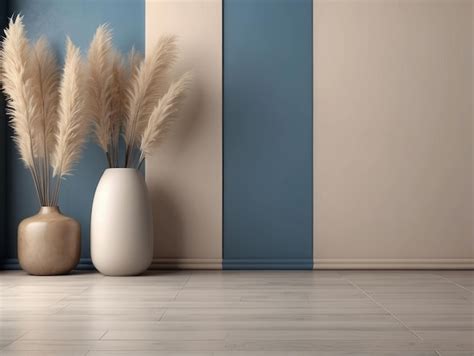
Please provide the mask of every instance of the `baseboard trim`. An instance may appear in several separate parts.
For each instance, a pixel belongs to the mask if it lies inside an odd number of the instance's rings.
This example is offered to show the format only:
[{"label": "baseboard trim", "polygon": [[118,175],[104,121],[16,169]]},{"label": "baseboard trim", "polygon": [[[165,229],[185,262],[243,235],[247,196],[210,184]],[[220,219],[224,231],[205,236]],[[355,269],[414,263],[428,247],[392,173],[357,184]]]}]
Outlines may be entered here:
[{"label": "baseboard trim", "polygon": [[93,265],[91,258],[81,258],[79,263],[77,267],[76,266],[76,270],[95,270],[95,268]]},{"label": "baseboard trim", "polygon": [[225,259],[223,263],[223,269],[228,270],[311,270],[313,267],[313,261],[310,259]]},{"label": "baseboard trim", "polygon": [[[240,260],[205,259],[177,259],[155,258],[150,266],[150,270],[174,269],[231,270],[294,270],[321,269],[325,270],[332,269],[390,269],[395,270],[408,269],[474,269],[474,259],[327,259],[301,260],[260,260],[256,259]],[[21,268],[17,258],[9,258],[0,261],[0,270],[20,270]],[[95,269],[90,258],[81,258],[76,270],[93,270]]]},{"label": "baseboard trim", "polygon": [[21,269],[20,265],[19,264],[18,259],[14,258],[6,258],[8,259],[3,259],[0,261],[0,265],[2,270],[17,270]]},{"label": "baseboard trim", "polygon": [[474,259],[314,259],[314,269],[424,269],[428,270],[433,269],[474,269]]},{"label": "baseboard trim", "polygon": [[[19,262],[17,258],[9,258],[0,261],[0,270],[21,270],[21,268]],[[95,269],[90,258],[81,258],[75,270],[95,270]]]},{"label": "baseboard trim", "polygon": [[207,259],[185,258],[154,258],[149,269],[153,270],[172,269],[191,269],[214,270],[222,270],[222,259]]}]

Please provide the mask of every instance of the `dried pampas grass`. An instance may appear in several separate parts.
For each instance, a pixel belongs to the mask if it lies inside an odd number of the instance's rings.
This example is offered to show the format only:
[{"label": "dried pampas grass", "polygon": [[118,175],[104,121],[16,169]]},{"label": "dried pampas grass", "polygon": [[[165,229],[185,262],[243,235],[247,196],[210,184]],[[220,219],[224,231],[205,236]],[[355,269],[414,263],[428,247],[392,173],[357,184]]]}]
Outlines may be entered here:
[{"label": "dried pampas grass", "polygon": [[40,142],[40,146],[44,149],[39,151],[39,155],[43,157],[54,148],[55,140],[55,133],[57,122],[58,89],[60,76],[56,60],[52,52],[46,39],[42,36],[35,44],[32,50],[33,55],[32,76],[32,84],[35,100],[38,104],[38,108],[40,117],[38,126],[41,132],[38,136]]},{"label": "dried pampas grass", "polygon": [[38,148],[35,129],[37,131],[39,118],[38,111],[38,105],[33,94],[31,73],[30,46],[26,36],[24,27],[21,16],[17,16],[16,20],[10,19],[9,26],[5,31],[5,35],[1,51],[2,71],[2,77],[3,91],[6,93],[8,113],[10,117],[10,123],[14,132],[14,140],[20,152],[20,156],[26,166],[35,174],[34,165],[35,167],[34,158],[38,153]]},{"label": "dried pampas grass", "polygon": [[149,116],[161,94],[163,94],[164,88],[163,82],[166,76],[168,70],[174,62],[176,57],[176,39],[172,36],[164,36],[158,42],[152,50],[150,55],[141,62],[131,80],[131,85],[127,93],[129,98],[124,136],[126,144],[135,143],[144,127]]},{"label": "dried pampas grass", "polygon": [[35,100],[38,104],[38,113],[39,117],[37,138],[39,163],[38,165],[41,188],[45,201],[44,204],[50,205],[50,186],[49,182],[51,173],[50,169],[49,154],[53,149],[55,144],[55,134],[57,122],[57,114],[59,75],[56,59],[53,55],[46,39],[42,36],[34,45],[32,49],[32,87]]},{"label": "dried pampas grass", "polygon": [[21,15],[11,19],[5,33],[0,51],[0,78],[7,101],[7,110],[14,133],[13,139],[17,146],[22,160],[31,173],[41,206],[57,205],[61,179],[70,174],[74,165],[79,158],[82,146],[92,120],[97,142],[106,155],[110,167],[120,167],[119,148],[122,138],[125,145],[124,167],[139,168],[154,146],[161,142],[175,118],[185,92],[191,82],[191,76],[186,74],[170,86],[169,72],[177,57],[176,39],[172,36],[163,36],[146,57],[133,50],[125,57],[115,50],[112,43],[112,33],[106,24],[98,27],[89,47],[87,65],[83,65],[79,49],[67,38],[67,52],[62,77],[55,58],[46,39],[42,37],[32,45],[28,41]]},{"label": "dried pampas grass", "polygon": [[57,143],[53,156],[53,175],[60,177],[70,174],[72,166],[78,159],[83,141],[87,132],[88,122],[87,118],[84,114],[85,103],[81,95],[84,88],[82,80],[83,72],[79,48],[75,47],[68,37],[67,44],[67,51],[63,75],[61,82],[58,130],[56,137]]},{"label": "dried pampas grass", "polygon": [[173,121],[176,117],[181,101],[186,90],[188,89],[192,79],[192,75],[188,72],[183,75],[179,80],[171,84],[168,90],[159,101],[153,110],[148,121],[148,123],[141,137],[140,149],[141,153],[138,164],[138,167],[140,167],[144,159],[150,155],[154,147],[161,142],[167,133]]},{"label": "dried pampas grass", "polygon": [[124,130],[124,138],[126,146],[125,166],[129,164],[134,145],[138,144],[138,141],[157,102],[165,89],[165,82],[168,71],[176,59],[177,50],[175,37],[171,36],[164,36],[158,42],[151,52],[151,54],[142,61],[135,74],[131,79],[131,85],[127,91],[128,101],[127,112]]},{"label": "dried pampas grass", "polygon": [[71,173],[72,166],[78,159],[80,155],[82,145],[86,137],[88,129],[88,120],[85,114],[85,101],[81,95],[84,91],[83,72],[83,66],[79,49],[73,45],[72,41],[68,37],[67,42],[67,51],[63,75],[61,79],[58,131],[56,136],[57,140],[57,144],[53,154],[53,175],[58,178],[52,201],[57,202],[59,189],[61,178]]},{"label": "dried pampas grass", "polygon": [[88,100],[88,113],[93,120],[95,133],[97,142],[104,152],[109,153],[110,136],[112,129],[112,121],[111,117],[112,113],[113,68],[113,58],[112,37],[111,32],[106,25],[100,25],[97,29],[90,45],[88,53]]},{"label": "dried pampas grass", "polygon": [[[145,157],[149,155],[153,144],[160,141],[163,137],[180,104],[181,99],[190,79],[189,74],[185,75],[182,79],[168,88],[169,72],[177,57],[177,51],[176,40],[174,36],[165,36],[161,38],[147,56],[143,59],[141,55],[133,49],[128,55],[127,61],[113,48],[111,32],[105,24],[98,27],[90,45],[88,57],[88,81],[87,85],[91,104],[89,108],[90,116],[94,119],[96,140],[106,155],[109,167],[120,167],[119,152],[120,133],[122,133],[125,149],[124,167],[139,167]],[[137,151],[141,151],[137,159]]]},{"label": "dried pampas grass", "polygon": [[127,70],[122,56],[116,51],[113,56],[112,69],[112,77],[111,102],[112,106],[111,111],[111,122],[110,145],[110,153],[111,167],[118,167],[119,163],[119,157],[118,157],[120,133],[125,114],[125,88],[127,81]]},{"label": "dried pampas grass", "polygon": [[[83,139],[87,130],[87,123],[84,116],[84,102],[81,97],[83,89],[81,79],[84,75],[78,49],[68,40],[68,51],[61,86],[59,86],[59,71],[56,60],[46,40],[42,37],[32,46],[27,39],[21,15],[11,19],[5,33],[0,52],[0,62],[2,87],[7,99],[8,112],[14,136],[21,158],[32,175],[41,206],[50,206],[56,204],[61,177],[70,173],[72,166],[77,159]],[[57,176],[57,187],[54,192],[50,188],[53,175]],[[61,97],[61,104],[57,98]],[[52,173],[50,168],[52,162]]]}]

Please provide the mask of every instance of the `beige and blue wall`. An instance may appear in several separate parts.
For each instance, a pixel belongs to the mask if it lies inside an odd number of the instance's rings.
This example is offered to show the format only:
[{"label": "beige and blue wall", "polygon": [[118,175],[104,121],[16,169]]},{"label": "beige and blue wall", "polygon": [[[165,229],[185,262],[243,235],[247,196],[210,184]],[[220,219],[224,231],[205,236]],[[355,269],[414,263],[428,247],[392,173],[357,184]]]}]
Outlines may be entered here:
[{"label": "beige and blue wall", "polygon": [[[96,27],[105,21],[113,27],[116,46],[125,51],[133,46],[144,51],[163,33],[177,33],[182,51],[176,70],[194,69],[196,85],[182,116],[167,141],[146,164],[146,177],[153,205],[155,225],[154,268],[277,269],[350,268],[474,268],[473,203],[473,4],[471,0],[372,1],[368,0],[48,0],[9,0],[2,18],[21,12],[32,39],[46,33],[61,57],[66,33],[85,51]],[[38,208],[30,179],[18,159],[14,146],[0,130],[3,198],[1,253],[4,268],[16,268],[16,227],[20,220],[35,213]],[[106,164],[99,149],[90,141],[74,176],[67,179],[59,202],[64,213],[80,220],[83,230],[82,268],[90,268],[89,241],[89,219],[94,189]]]}]

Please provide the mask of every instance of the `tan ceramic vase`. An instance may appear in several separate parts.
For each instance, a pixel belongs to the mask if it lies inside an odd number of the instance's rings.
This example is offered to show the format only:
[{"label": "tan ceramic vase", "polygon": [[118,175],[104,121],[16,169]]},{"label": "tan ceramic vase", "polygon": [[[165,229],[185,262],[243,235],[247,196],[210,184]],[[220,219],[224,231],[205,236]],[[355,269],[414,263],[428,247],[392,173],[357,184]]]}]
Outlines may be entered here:
[{"label": "tan ceramic vase", "polygon": [[61,214],[58,207],[41,207],[40,211],[35,215],[23,220],[20,224],[18,230],[18,254],[20,266],[28,273],[34,275],[55,275],[66,274],[75,268],[79,262],[81,245],[80,238],[80,224],[75,220]]}]

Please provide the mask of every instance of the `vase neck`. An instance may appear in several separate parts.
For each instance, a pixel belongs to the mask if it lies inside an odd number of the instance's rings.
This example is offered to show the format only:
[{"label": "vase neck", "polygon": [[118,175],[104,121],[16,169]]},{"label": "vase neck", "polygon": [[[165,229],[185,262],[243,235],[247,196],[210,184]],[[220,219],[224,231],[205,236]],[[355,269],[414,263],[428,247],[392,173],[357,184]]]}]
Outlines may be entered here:
[{"label": "vase neck", "polygon": [[38,214],[47,214],[56,213],[60,213],[59,207],[57,206],[41,206],[40,210],[39,210]]}]

